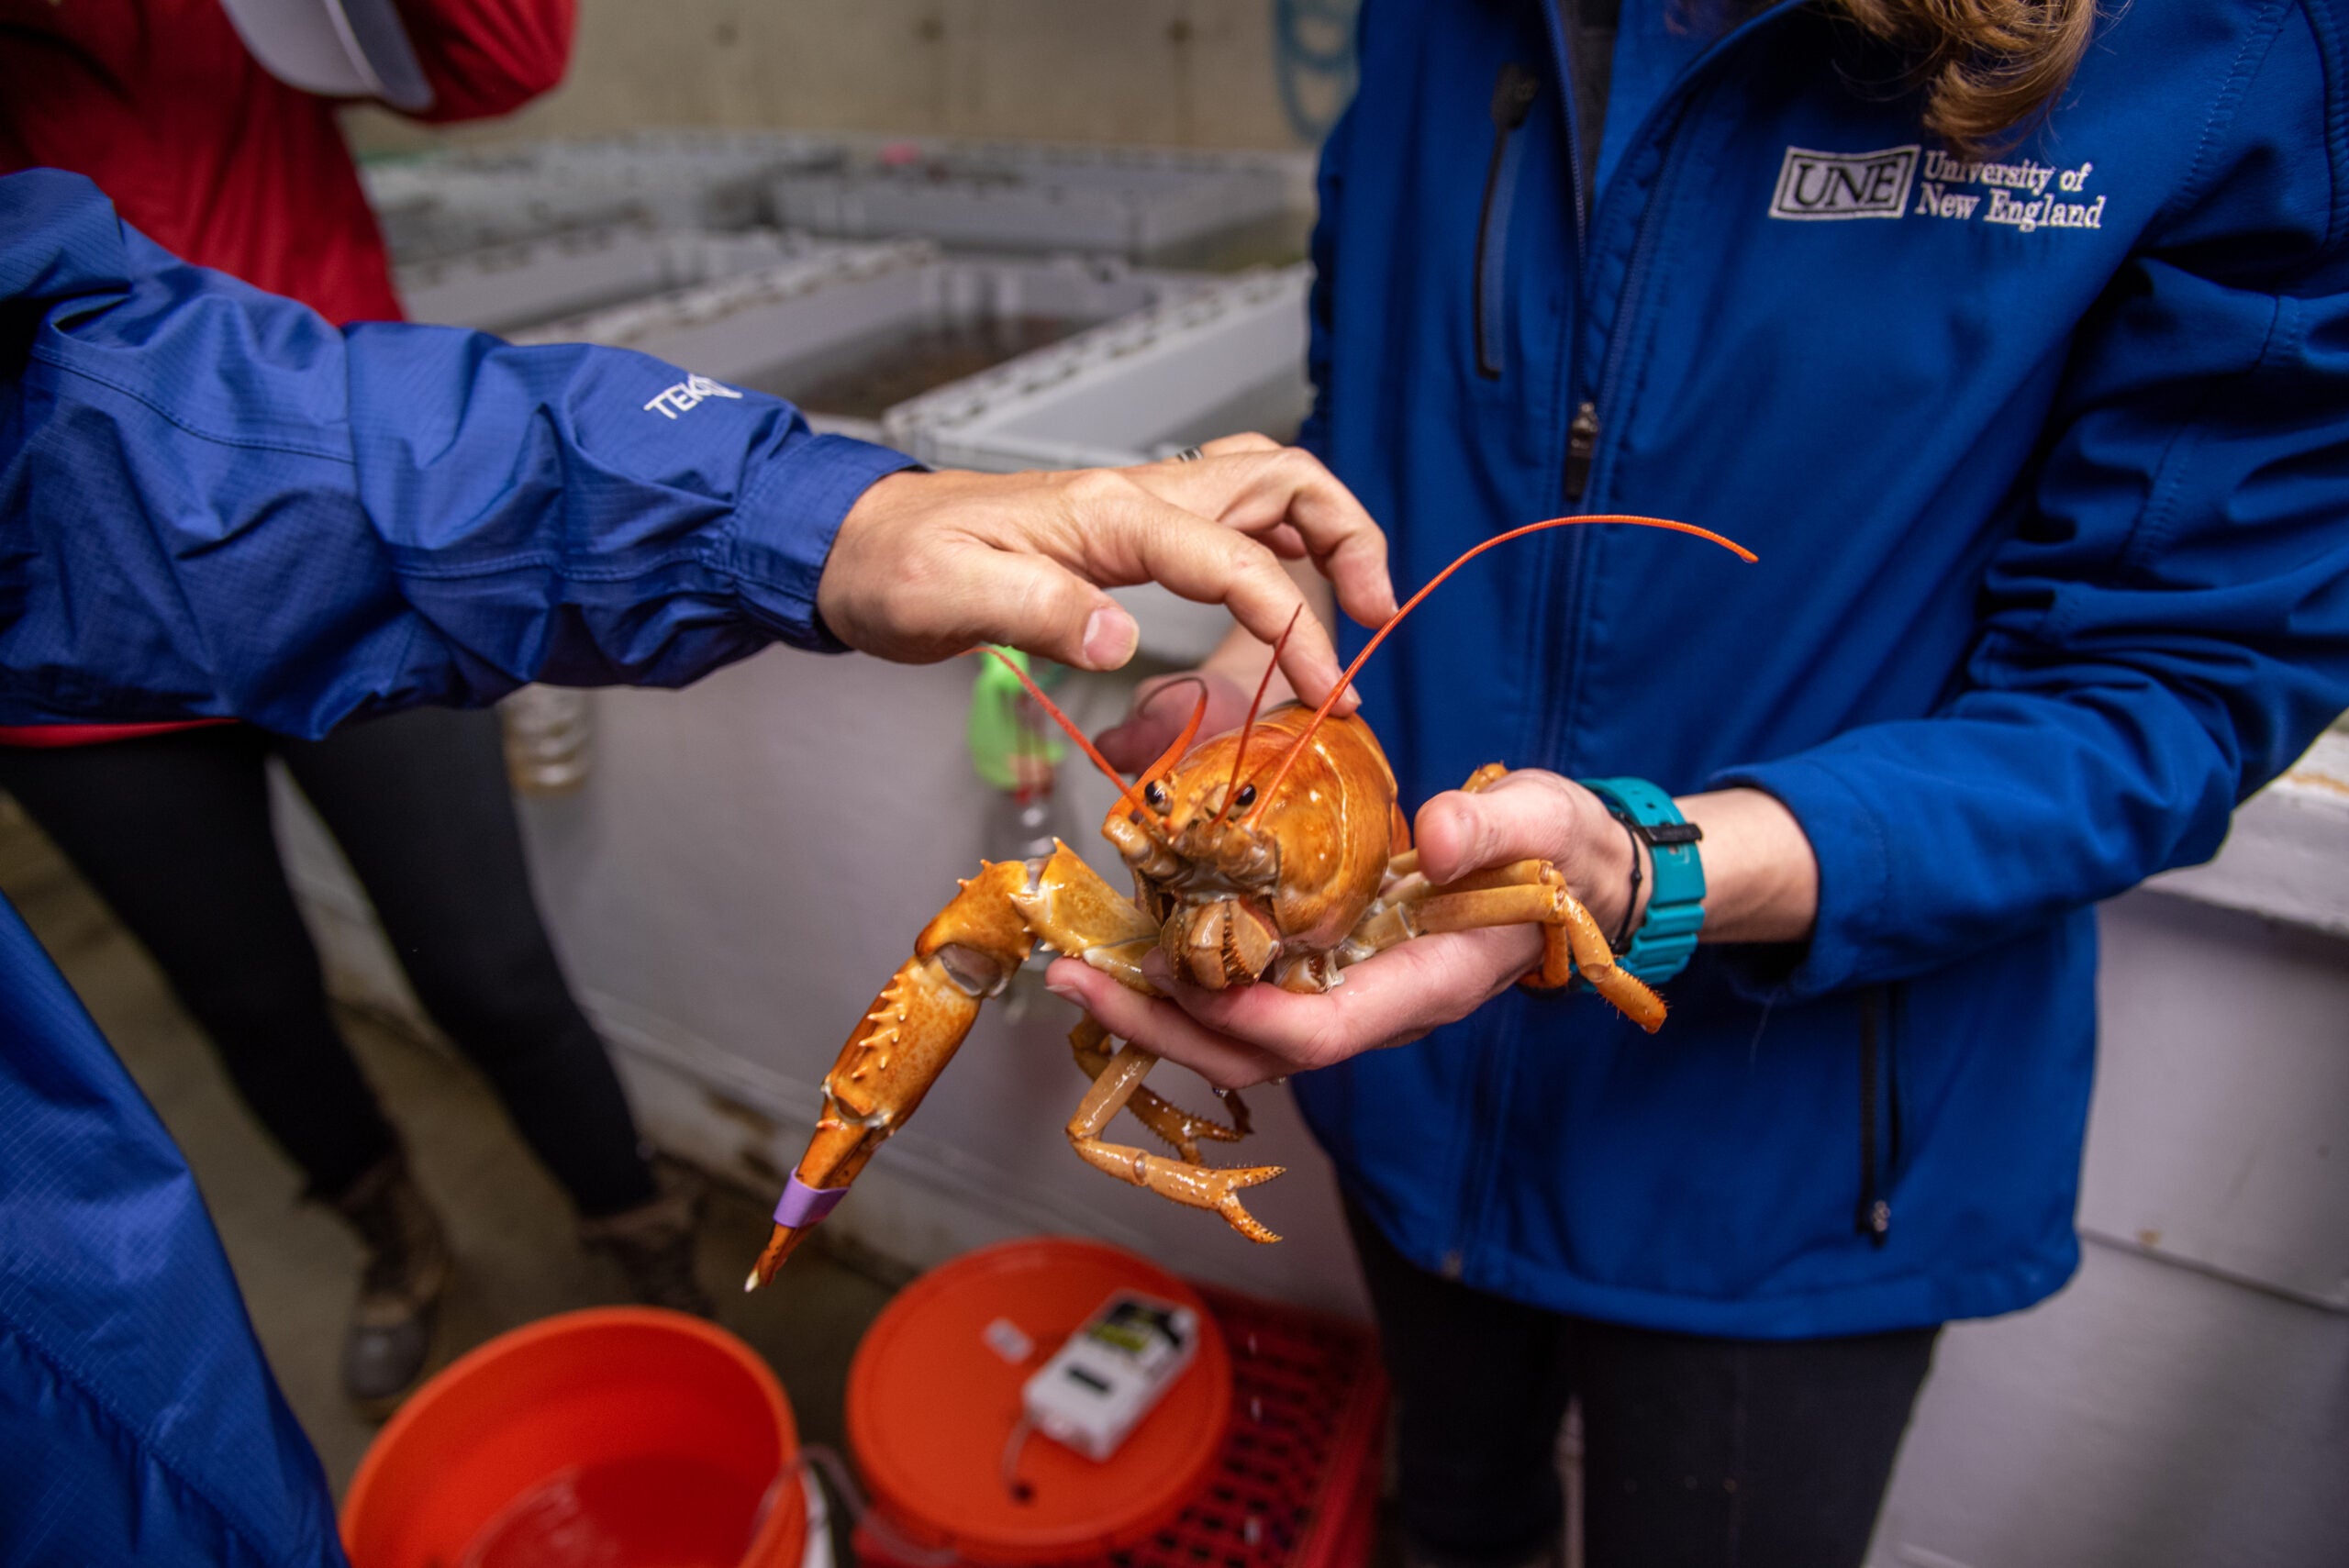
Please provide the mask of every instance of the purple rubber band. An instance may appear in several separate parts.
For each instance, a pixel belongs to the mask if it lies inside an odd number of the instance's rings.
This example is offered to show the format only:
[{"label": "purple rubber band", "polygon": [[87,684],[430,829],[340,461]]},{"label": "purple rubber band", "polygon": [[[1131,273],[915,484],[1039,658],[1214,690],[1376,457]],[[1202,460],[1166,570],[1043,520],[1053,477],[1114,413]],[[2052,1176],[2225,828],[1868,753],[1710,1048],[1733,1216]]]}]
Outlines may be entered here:
[{"label": "purple rubber band", "polygon": [[835,1188],[817,1188],[807,1185],[794,1173],[788,1179],[786,1187],[774,1210],[774,1219],[776,1224],[790,1227],[805,1227],[820,1221],[834,1208],[849,1190],[846,1186]]}]

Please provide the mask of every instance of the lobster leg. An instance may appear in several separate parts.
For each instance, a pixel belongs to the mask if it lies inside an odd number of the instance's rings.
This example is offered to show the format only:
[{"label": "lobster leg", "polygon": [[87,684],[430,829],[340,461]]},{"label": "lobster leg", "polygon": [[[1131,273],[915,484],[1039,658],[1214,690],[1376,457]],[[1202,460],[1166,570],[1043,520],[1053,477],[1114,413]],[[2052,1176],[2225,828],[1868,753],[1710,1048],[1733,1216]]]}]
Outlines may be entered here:
[{"label": "lobster leg", "polygon": [[[1563,874],[1546,862],[1521,862],[1501,870],[1505,874],[1525,873],[1538,865],[1543,884],[1554,886],[1559,899],[1557,913],[1545,920],[1543,960],[1539,969],[1523,977],[1520,983],[1534,990],[1563,987],[1578,970],[1592,988],[1643,1029],[1652,1034],[1660,1029],[1667,1013],[1664,1003],[1642,980],[1617,966],[1611,947],[1587,909],[1567,891]],[[1497,762],[1479,767],[1462,786],[1466,793],[1480,793],[1506,776],[1508,769]],[[1463,879],[1459,886],[1475,879]]]},{"label": "lobster leg", "polygon": [[1012,903],[1037,938],[1059,952],[1081,959],[1144,995],[1158,995],[1141,973],[1140,963],[1157,945],[1159,927],[1127,896],[1108,884],[1082,858],[1055,839],[1054,853],[1036,867],[1029,884],[1012,894]]},{"label": "lobster leg", "polygon": [[[1187,1127],[1192,1140],[1226,1131],[1185,1114],[1140,1085],[1158,1057],[1128,1045],[1097,1067],[1089,1059],[1108,1040],[1105,1030],[1088,1051],[1082,1024],[1071,1037],[1079,1062],[1096,1080],[1066,1129],[1077,1154],[1100,1170],[1186,1206],[1214,1209],[1251,1240],[1272,1241],[1279,1238],[1247,1213],[1236,1193],[1282,1173],[1284,1167],[1208,1168],[1196,1163],[1196,1143],[1188,1150],[1174,1132]],[[1015,898],[1038,937],[1146,994],[1157,994],[1138,968],[1157,940],[1155,925],[1063,845],[1058,845],[1035,886]],[[1104,1141],[1097,1135],[1124,1108],[1132,1108],[1147,1127],[1185,1152],[1180,1161]],[[1234,1139],[1247,1132],[1245,1105],[1235,1105]],[[1168,1114],[1162,1123],[1153,1106]]]},{"label": "lobster leg", "polygon": [[1284,1173],[1280,1166],[1212,1168],[1152,1155],[1138,1148],[1107,1142],[1097,1135],[1129,1101],[1158,1058],[1130,1044],[1119,1051],[1101,1071],[1066,1129],[1078,1155],[1101,1171],[1184,1205],[1217,1211],[1241,1235],[1264,1244],[1277,1241],[1279,1237],[1249,1214],[1239,1199],[1240,1191]]},{"label": "lobster leg", "polygon": [[[1248,1109],[1234,1092],[1223,1095],[1224,1101],[1232,1110],[1234,1126],[1227,1127],[1208,1118],[1192,1114],[1146,1088],[1136,1087],[1125,1106],[1152,1132],[1174,1149],[1186,1163],[1199,1163],[1197,1140],[1237,1142],[1251,1131]],[[1089,1015],[1080,1019],[1069,1038],[1078,1066],[1097,1082],[1112,1062],[1107,1029]]]},{"label": "lobster leg", "polygon": [[[1602,996],[1646,1031],[1654,1033],[1665,1019],[1665,1005],[1642,981],[1617,965],[1612,951],[1594,918],[1567,888],[1563,874],[1547,860],[1526,860],[1473,873],[1442,885],[1431,884],[1419,869],[1417,851],[1408,851],[1391,859],[1383,890],[1351,934],[1341,954],[1349,963],[1419,934],[1537,922],[1544,927],[1543,958],[1520,983],[1537,990],[1560,988],[1579,973]],[[1475,771],[1463,789],[1477,793],[1507,774],[1504,766],[1494,762]]]}]

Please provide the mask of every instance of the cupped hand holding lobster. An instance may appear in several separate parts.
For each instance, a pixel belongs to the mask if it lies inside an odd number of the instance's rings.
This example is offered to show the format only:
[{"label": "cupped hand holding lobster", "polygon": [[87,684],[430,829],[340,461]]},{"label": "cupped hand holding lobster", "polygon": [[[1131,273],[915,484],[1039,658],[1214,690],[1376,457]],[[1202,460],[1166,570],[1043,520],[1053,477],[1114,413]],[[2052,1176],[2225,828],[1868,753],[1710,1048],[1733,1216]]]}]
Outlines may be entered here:
[{"label": "cupped hand holding lobster", "polygon": [[[1083,1007],[1113,1036],[1193,1070],[1222,1090],[1234,1090],[1337,1062],[1366,1050],[1405,1044],[1466,1017],[1542,964],[1544,928],[1520,925],[1425,933],[1347,968],[1344,985],[1308,995],[1268,984],[1212,991],[1185,983],[1158,954],[1143,966],[1161,995],[1144,995],[1075,960],[1059,960],[1046,980],[1052,991]],[[1470,874],[1531,860],[1555,864],[1601,930],[1620,929],[1630,892],[1631,841],[1594,794],[1553,773],[1514,770],[1475,794],[1454,790],[1431,797],[1417,813],[1413,829],[1421,873],[1434,884],[1452,884]]]},{"label": "cupped hand holding lobster", "polygon": [[[1426,934],[1348,968],[1345,986],[1308,995],[1269,985],[1215,991],[1186,984],[1161,959],[1143,966],[1158,995],[1144,995],[1069,958],[1052,963],[1047,984],[1085,1010],[1115,1038],[1189,1068],[1227,1092],[1339,1062],[1364,1051],[1407,1044],[1466,1016],[1520,980],[1542,956],[1538,928],[1505,927]],[[1634,844],[1592,791],[1545,769],[1514,770],[1475,793],[1451,791],[1431,797],[1419,811],[1413,827],[1422,872],[1441,883],[1529,859],[1552,862],[1603,930],[1634,929],[1653,879],[1643,873],[1635,895],[1630,872]],[[1792,943],[1806,938],[1817,915],[1817,859],[1797,818],[1777,800],[1753,789],[1730,789],[1679,797],[1679,810],[1705,832],[1708,941]],[[1197,671],[1145,683],[1126,721],[1098,738],[1102,752],[1115,765],[1138,767],[1164,746],[1181,725],[1182,698],[1196,683],[1207,695],[1206,733],[1237,726],[1250,701],[1244,684],[1267,665],[1268,649],[1239,630]],[[1268,683],[1277,695],[1285,676],[1275,670]]]}]

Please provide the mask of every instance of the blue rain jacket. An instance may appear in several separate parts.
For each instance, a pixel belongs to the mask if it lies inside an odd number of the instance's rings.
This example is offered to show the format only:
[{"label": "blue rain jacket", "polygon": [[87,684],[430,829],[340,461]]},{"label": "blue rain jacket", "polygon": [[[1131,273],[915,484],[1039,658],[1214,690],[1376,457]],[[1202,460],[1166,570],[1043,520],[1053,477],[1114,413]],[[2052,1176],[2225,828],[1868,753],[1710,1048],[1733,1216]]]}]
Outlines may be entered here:
[{"label": "blue rain jacket", "polygon": [[[1653,88],[1631,124],[1613,117],[1604,188],[1581,188],[1555,6],[1543,0],[1369,0],[1358,95],[1324,152],[1313,356],[1320,399],[1306,437],[1394,534],[1397,584],[1407,591],[1483,536],[1564,511],[1637,511],[1711,526],[1759,551],[1756,566],[1681,536],[1628,529],[1553,530],[1484,558],[1444,586],[1367,667],[1365,700],[1412,806],[1488,762],[1650,778],[1675,792],[1752,784],[1787,803],[1816,847],[1822,879],[1816,936],[1798,950],[1708,948],[1666,991],[1673,1015],[1651,1040],[1590,997],[1509,996],[1434,1037],[1298,1080],[1298,1095],[1350,1190],[1408,1257],[1483,1289],[1555,1309],[1664,1329],[1765,1338],[1870,1331],[2017,1309],[2051,1294],[2076,1265],[2073,1217],[2094,1046],[2095,902],[2217,850],[2234,804],[2288,763],[2349,699],[2349,71],[2335,0],[2140,0],[2114,9],[2054,112],[1990,160],[1959,159],[1926,132],[1898,63],[1814,11],[1781,5],[1715,39],[1678,37],[1626,9],[1614,77]],[[1500,72],[1513,61],[1539,83],[1516,129]]]},{"label": "blue rain jacket", "polygon": [[[412,704],[487,702],[527,680],[679,684],[773,640],[836,648],[814,616],[814,589],[841,516],[873,481],[910,461],[883,449],[810,432],[788,404],[696,380],[640,354],[584,347],[519,349],[460,330],[389,325],[337,329],[301,306],[175,260],[128,229],[80,176],[35,171],[0,179],[0,725],[226,715],[313,737],[346,717]],[[271,1379],[194,1182],[166,1133],[22,922],[0,901],[0,1553],[8,1564],[340,1563],[323,1472]]]}]

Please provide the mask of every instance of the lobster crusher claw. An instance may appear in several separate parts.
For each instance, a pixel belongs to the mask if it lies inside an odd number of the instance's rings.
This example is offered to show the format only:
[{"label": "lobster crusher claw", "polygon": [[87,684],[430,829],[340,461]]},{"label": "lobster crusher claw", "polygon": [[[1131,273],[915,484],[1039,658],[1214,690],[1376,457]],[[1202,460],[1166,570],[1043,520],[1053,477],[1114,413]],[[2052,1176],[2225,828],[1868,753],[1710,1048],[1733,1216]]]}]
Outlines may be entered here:
[{"label": "lobster crusher claw", "polygon": [[804,1236],[831,1212],[850,1189],[845,1185],[826,1188],[808,1186],[795,1173],[790,1176],[772,1218],[775,1228],[769,1243],[744,1283],[745,1294],[756,1290],[784,1262]]}]

